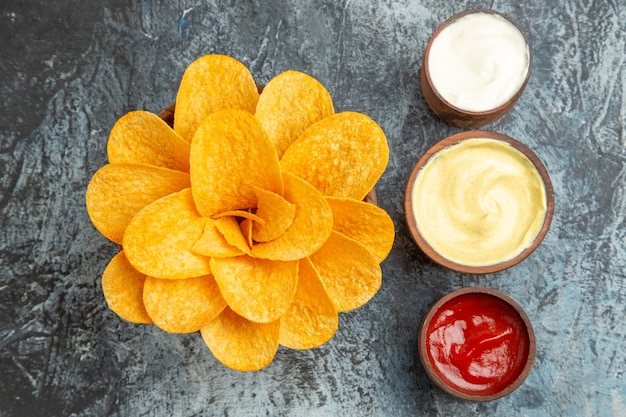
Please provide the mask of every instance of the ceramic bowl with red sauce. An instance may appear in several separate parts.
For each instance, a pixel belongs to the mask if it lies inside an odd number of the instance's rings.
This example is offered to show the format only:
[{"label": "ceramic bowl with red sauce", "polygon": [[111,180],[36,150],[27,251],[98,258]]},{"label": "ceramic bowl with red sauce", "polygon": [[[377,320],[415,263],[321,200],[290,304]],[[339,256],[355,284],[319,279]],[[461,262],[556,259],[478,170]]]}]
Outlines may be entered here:
[{"label": "ceramic bowl with red sauce", "polygon": [[420,359],[429,377],[444,391],[459,398],[475,401],[490,401],[508,395],[520,386],[529,374],[534,363],[536,348],[536,341],[531,322],[521,307],[508,296],[496,290],[479,287],[468,287],[450,293],[439,300],[430,309],[422,323],[419,335],[419,351]]}]

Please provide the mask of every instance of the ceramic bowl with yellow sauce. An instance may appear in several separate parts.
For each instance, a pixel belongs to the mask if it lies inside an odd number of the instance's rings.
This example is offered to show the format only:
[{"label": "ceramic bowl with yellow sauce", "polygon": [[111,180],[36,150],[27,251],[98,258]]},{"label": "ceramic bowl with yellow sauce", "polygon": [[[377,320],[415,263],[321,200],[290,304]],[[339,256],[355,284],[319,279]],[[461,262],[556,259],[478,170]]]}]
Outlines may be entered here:
[{"label": "ceramic bowl with yellow sauce", "polygon": [[552,186],[546,169],[538,157],[527,147],[518,141],[503,134],[491,131],[469,131],[456,134],[442,140],[429,149],[417,163],[409,178],[405,196],[405,209],[407,224],[416,243],[434,261],[453,270],[468,273],[492,273],[511,267],[525,258],[536,249],[547,233],[554,211],[554,196]]}]

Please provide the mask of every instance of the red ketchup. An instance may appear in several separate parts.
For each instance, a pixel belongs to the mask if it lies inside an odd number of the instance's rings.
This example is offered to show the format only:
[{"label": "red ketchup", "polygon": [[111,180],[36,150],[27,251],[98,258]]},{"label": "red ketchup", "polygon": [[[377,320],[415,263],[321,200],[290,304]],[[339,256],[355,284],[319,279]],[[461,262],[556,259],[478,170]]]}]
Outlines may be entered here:
[{"label": "red ketchup", "polygon": [[435,371],[443,381],[456,390],[469,395],[492,395],[498,393],[512,383],[520,374],[525,366],[529,352],[529,340],[526,326],[519,314],[512,306],[497,297],[483,293],[467,293],[454,298],[443,304],[435,313],[427,329],[427,353]]}]

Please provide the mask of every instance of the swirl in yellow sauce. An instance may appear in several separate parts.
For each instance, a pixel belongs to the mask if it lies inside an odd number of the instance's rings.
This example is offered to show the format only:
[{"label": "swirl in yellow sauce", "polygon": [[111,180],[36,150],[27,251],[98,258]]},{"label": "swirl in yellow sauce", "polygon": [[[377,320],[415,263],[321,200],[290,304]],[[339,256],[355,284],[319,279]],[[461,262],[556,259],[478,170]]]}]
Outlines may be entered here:
[{"label": "swirl in yellow sauce", "polygon": [[466,140],[437,152],[418,173],[412,192],[412,205],[418,230],[431,247],[443,257],[459,264],[471,266],[487,266],[507,261],[517,256],[531,244],[540,231],[546,215],[547,203],[545,186],[537,169],[525,155],[507,143],[491,139],[476,138]]}]

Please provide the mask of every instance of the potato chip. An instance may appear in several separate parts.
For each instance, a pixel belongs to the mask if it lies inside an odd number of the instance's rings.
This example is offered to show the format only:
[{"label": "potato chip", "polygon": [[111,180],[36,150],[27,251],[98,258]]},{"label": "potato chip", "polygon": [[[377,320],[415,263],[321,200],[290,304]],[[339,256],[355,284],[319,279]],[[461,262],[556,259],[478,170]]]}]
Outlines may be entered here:
[{"label": "potato chip", "polygon": [[237,257],[219,259],[214,257],[211,261],[211,269],[222,294],[231,309],[248,320],[263,323],[275,321],[287,311],[297,288],[298,274],[298,261],[285,262],[256,259],[245,255]]},{"label": "potato chip", "polygon": [[352,112],[345,112],[330,116],[312,125],[290,146],[282,157],[281,164],[283,171],[293,173],[313,185],[325,196],[349,197],[361,201],[374,186],[384,171],[388,162],[389,152],[387,141],[383,131],[373,120],[363,114]]},{"label": "potato chip", "polygon": [[200,332],[207,346],[223,365],[241,371],[259,370],[270,364],[280,346],[306,350],[323,344],[332,338],[338,328],[339,312],[360,307],[375,295],[382,283],[380,264],[392,248],[394,233],[393,223],[383,210],[360,201],[371,191],[386,167],[390,152],[382,129],[367,116],[350,112],[335,114],[329,92],[314,77],[295,71],[286,71],[270,81],[261,96],[248,69],[240,62],[227,56],[207,55],[193,62],[184,73],[174,105],[168,107],[167,123],[147,111],[133,111],[120,118],[112,129],[107,147],[110,164],[97,172],[89,184],[86,197],[88,213],[98,231],[124,247],[104,271],[102,285],[109,308],[127,320],[152,323],[170,333]]},{"label": "potato chip", "polygon": [[255,115],[261,122],[270,139],[275,145],[280,159],[288,147],[294,141],[312,124],[334,113],[333,105],[331,97],[327,90],[315,78],[303,73],[291,70],[282,73],[270,80],[264,88],[257,103]]},{"label": "potato chip", "polygon": [[107,145],[108,160],[112,164],[124,163],[135,164],[147,164],[182,171],[189,172],[189,161],[190,145],[167,125],[163,120],[153,113],[142,111],[134,111],[127,114],[118,120],[111,131]]},{"label": "potato chip", "polygon": [[176,333],[189,333],[198,331],[219,315],[227,306],[212,275],[207,275],[193,278],[172,280],[147,277],[144,285],[143,298],[146,310],[156,326],[167,332]]},{"label": "potato chip", "polygon": [[281,195],[283,188],[279,163],[274,146],[270,142],[257,119],[251,114],[241,110],[223,110],[212,114],[205,119],[196,131],[191,148],[190,162],[191,168],[190,173],[194,200],[199,212],[208,218],[223,212],[233,210],[243,210],[256,207],[257,198],[253,188],[256,186]]},{"label": "potato chip", "polygon": [[332,210],[334,223],[333,229],[358,242],[367,248],[374,256],[379,263],[385,259],[391,250],[394,241],[395,233],[393,222],[387,213],[382,209],[372,204],[357,200],[335,197],[327,197],[327,200]]},{"label": "potato chip", "polygon": [[218,230],[224,237],[227,242],[244,253],[249,255],[251,252],[248,240],[244,234],[239,223],[235,217],[228,216],[219,218],[213,221],[213,223]]},{"label": "potato chip", "polygon": [[254,246],[254,242],[252,236],[253,221],[249,219],[244,219],[240,224],[240,228],[244,237],[245,238],[249,248],[251,248]]},{"label": "potato chip", "polygon": [[278,349],[279,321],[268,323],[257,323],[249,321],[235,313],[228,306],[217,318],[201,329],[201,334],[205,343],[215,357],[223,364],[232,369],[245,372],[259,370],[271,363]]},{"label": "potato chip", "polygon": [[296,293],[290,307],[280,320],[280,329],[279,344],[292,349],[309,349],[322,345],[332,338],[338,327],[338,313],[321,282],[318,274],[307,257],[299,261],[298,285]]},{"label": "potato chip", "polygon": [[252,220],[261,224],[263,224],[266,222],[264,220],[255,214],[251,213],[250,211],[240,210],[231,210],[214,215],[212,219],[215,219],[228,216],[233,217],[239,217],[247,219]]},{"label": "potato chip", "polygon": [[142,165],[118,164],[110,164],[102,167],[94,175],[88,185],[86,195],[86,203],[87,211],[96,229],[106,237],[116,243],[121,244],[124,232],[131,218],[147,205],[160,198],[179,191],[190,186],[189,174],[164,168]]},{"label": "potato chip", "polygon": [[242,63],[231,57],[220,55],[206,55],[194,61],[188,66],[183,75],[176,99],[176,110],[174,122],[174,130],[190,143],[194,133],[202,121],[210,114],[223,109],[241,109],[253,114],[259,97],[257,87],[250,72]]},{"label": "potato chip", "polygon": [[194,205],[190,189],[186,189],[179,192],[159,199],[143,209],[131,220],[124,234],[123,245],[127,258],[134,267],[144,274],[159,278],[182,279],[210,274],[209,258],[193,253],[190,249],[203,233],[205,221],[197,212]]},{"label": "potato chip", "polygon": [[333,232],[322,248],[309,257],[318,272],[321,280],[330,298],[339,312],[355,309],[363,305],[375,295],[382,283],[382,274],[379,264],[372,254],[363,246],[357,242],[337,232]]},{"label": "potato chip", "polygon": [[285,173],[283,177],[285,188],[284,198],[296,206],[295,216],[292,224],[281,236],[269,242],[257,243],[252,249],[252,256],[259,258],[286,261],[300,259],[318,250],[325,242],[332,230],[332,212],[326,200],[313,186],[293,175]]},{"label": "potato chip", "polygon": [[216,227],[213,220],[209,219],[206,219],[202,235],[191,247],[192,252],[200,255],[219,258],[243,255],[245,253],[229,243],[221,232]]},{"label": "potato chip", "polygon": [[262,222],[252,222],[252,237],[257,242],[267,242],[275,239],[282,235],[293,222],[296,210],[296,206],[279,195],[256,187],[255,192],[257,196],[257,208],[256,215],[264,221]]},{"label": "potato chip", "polygon": [[142,297],[146,276],[137,271],[128,261],[123,251],[120,251],[109,263],[102,276],[102,287],[105,299],[110,309],[123,319],[135,323],[151,324],[152,320],[148,314],[144,305]]}]

